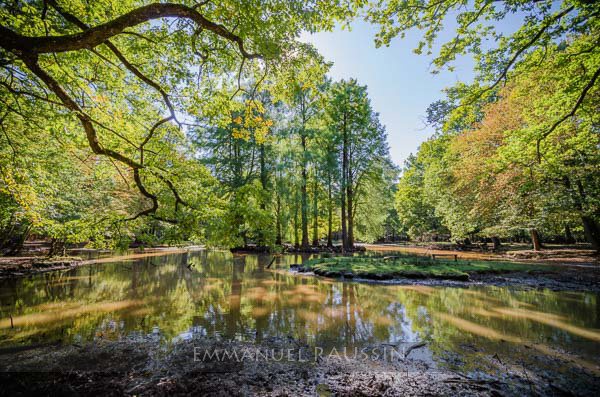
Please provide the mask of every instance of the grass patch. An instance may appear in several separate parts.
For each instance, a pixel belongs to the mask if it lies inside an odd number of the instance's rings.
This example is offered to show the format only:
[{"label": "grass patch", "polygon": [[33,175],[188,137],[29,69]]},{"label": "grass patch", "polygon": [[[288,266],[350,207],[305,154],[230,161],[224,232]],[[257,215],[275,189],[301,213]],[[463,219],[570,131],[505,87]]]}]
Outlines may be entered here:
[{"label": "grass patch", "polygon": [[336,257],[317,258],[306,261],[303,265],[306,270],[312,271],[316,274],[331,277],[355,277],[375,279],[414,278],[434,278],[464,280],[468,280],[470,274],[499,273],[536,270],[535,266],[507,262],[493,261],[475,261],[434,259],[411,255],[394,255],[393,257],[373,256]]}]

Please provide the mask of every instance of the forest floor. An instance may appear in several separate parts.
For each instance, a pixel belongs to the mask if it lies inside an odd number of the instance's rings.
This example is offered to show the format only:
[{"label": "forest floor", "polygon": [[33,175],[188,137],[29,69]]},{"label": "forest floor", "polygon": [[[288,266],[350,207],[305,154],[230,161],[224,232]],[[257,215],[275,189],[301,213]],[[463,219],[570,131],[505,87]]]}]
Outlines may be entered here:
[{"label": "forest floor", "polygon": [[466,250],[452,244],[431,242],[432,243],[414,244],[362,244],[368,251],[383,252],[400,252],[404,253],[429,256],[433,255],[450,257],[457,254],[458,259],[505,260],[516,261],[526,263],[569,265],[579,265],[600,266],[600,255],[586,245],[547,245],[540,251],[535,251],[525,244],[503,244],[498,252],[482,249],[477,249],[475,245],[470,249]]},{"label": "forest floor", "polygon": [[[0,395],[202,395],[225,396],[252,395],[344,396],[465,395],[594,395],[600,387],[599,369],[572,364],[573,356],[538,357],[530,354],[531,363],[525,366],[520,358],[503,357],[483,351],[477,353],[476,369],[466,370],[456,352],[445,352],[435,360],[426,343],[415,343],[400,347],[372,346],[357,352],[310,347],[290,338],[271,338],[258,343],[223,340],[207,337],[197,337],[168,346],[147,337],[117,341],[98,341],[82,346],[46,346],[20,351],[0,352],[0,381],[3,385]],[[563,371],[565,364],[571,368],[567,373]]]}]

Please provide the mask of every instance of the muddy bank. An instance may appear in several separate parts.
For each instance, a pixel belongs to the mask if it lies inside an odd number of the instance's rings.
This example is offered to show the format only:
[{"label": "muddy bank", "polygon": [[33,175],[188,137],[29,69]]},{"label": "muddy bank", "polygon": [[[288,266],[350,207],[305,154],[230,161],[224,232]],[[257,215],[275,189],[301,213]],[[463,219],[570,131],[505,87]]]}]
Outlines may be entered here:
[{"label": "muddy bank", "polygon": [[[108,263],[126,260],[131,260],[199,250],[202,247],[187,247],[185,248],[156,248],[120,255],[114,255],[110,254],[106,256],[89,259],[84,259],[78,256],[49,258],[42,256],[14,257],[0,257],[0,279],[22,277],[34,274],[52,271],[64,270],[90,264],[101,263]],[[85,250],[89,253],[98,252],[93,250]]]},{"label": "muddy bank", "polygon": [[[568,391],[575,395],[593,395],[600,385],[600,378],[580,367],[565,373],[554,372],[563,364],[559,358],[556,362],[546,362],[543,370],[536,367],[525,367],[507,357],[488,357],[484,351],[480,359],[481,368],[464,372],[459,369],[461,357],[449,351],[439,362],[435,360],[425,343],[387,346],[389,352],[393,346],[395,353],[383,356],[384,345],[366,347],[367,358],[350,350],[343,354],[341,350],[326,349],[322,351],[288,338],[272,338],[256,344],[203,337],[196,337],[167,347],[154,340],[102,341],[83,346],[43,347],[17,352],[0,352],[0,376],[3,386],[1,395],[51,394],[58,395],[205,395],[300,395],[304,396],[325,395],[403,396],[408,395],[553,395]],[[377,347],[379,358],[371,354]]]},{"label": "muddy bank", "polygon": [[61,270],[75,267],[80,265],[83,263],[83,259],[76,257],[48,258],[41,257],[5,257],[0,259],[0,279],[15,277],[22,277],[27,275],[50,271]]}]

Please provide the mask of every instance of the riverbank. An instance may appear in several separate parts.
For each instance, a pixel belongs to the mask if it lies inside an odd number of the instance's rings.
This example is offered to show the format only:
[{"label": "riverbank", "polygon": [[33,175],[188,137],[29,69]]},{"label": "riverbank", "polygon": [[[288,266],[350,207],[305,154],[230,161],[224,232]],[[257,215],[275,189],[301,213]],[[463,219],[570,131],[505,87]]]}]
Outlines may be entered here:
[{"label": "riverbank", "polygon": [[[97,257],[90,259],[84,259],[79,256],[73,256],[49,258],[42,256],[8,257],[0,257],[0,279],[22,277],[39,273],[69,269],[91,264],[116,262],[126,260],[133,260],[138,259],[192,251],[202,249],[199,247],[166,247],[162,248],[153,248],[138,250],[120,255],[113,255],[109,251],[109,255],[103,256],[101,251],[91,250],[84,251],[89,254],[97,254]],[[78,250],[77,253],[81,253],[84,250]]]},{"label": "riverbank", "polygon": [[496,252],[489,250],[475,249],[465,250],[448,243],[433,243],[413,244],[363,244],[367,251],[384,253],[395,252],[425,256],[437,255],[442,256],[452,256],[456,255],[458,259],[514,261],[523,263],[544,264],[600,266],[600,254],[586,245],[547,245],[543,250],[535,251],[525,244],[504,244],[502,249]]},{"label": "riverbank", "polygon": [[502,286],[510,286],[528,289],[548,289],[556,291],[579,291],[600,292],[600,267],[593,262],[576,264],[538,261],[526,261],[510,262],[506,260],[454,259],[454,253],[437,254],[437,259],[416,254],[408,255],[404,252],[398,256],[398,249],[393,251],[396,255],[385,249],[380,250],[381,246],[369,246],[368,251],[390,254],[386,256],[368,257],[340,257],[320,258],[307,261],[303,264],[290,267],[292,271],[300,275],[314,275],[330,278],[335,278],[357,282],[392,284],[397,285],[412,285],[466,287],[477,285]]},{"label": "riverbank", "polygon": [[[369,396],[438,395],[549,395],[568,392],[573,395],[593,395],[600,386],[600,379],[594,371],[573,363],[573,355],[545,359],[545,367],[527,366],[510,356],[492,356],[480,351],[478,369],[467,372],[456,369],[451,362],[462,359],[454,352],[447,352],[436,361],[425,343],[410,343],[403,345],[381,345],[364,347],[360,351],[311,347],[289,338],[270,338],[259,343],[243,342],[204,337],[195,337],[168,347],[151,338],[114,341],[100,341],[82,346],[46,346],[18,352],[1,354],[0,375],[5,395],[41,394],[62,395],[175,395],[206,394],[224,396],[252,395],[265,396],[296,395],[300,396],[359,395]],[[556,376],[562,365],[568,365],[570,372]]]}]

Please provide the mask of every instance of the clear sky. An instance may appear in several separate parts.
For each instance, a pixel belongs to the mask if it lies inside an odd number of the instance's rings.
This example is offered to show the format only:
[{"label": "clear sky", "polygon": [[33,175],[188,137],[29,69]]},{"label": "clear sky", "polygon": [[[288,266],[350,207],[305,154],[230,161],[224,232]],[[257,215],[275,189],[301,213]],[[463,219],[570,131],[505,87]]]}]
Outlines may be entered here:
[{"label": "clear sky", "polygon": [[[443,98],[442,88],[454,85],[458,81],[472,81],[473,75],[471,59],[462,59],[456,66],[456,70],[452,72],[444,71],[436,75],[430,73],[430,64],[432,56],[414,54],[412,51],[416,46],[422,33],[418,31],[412,31],[403,39],[395,38],[389,47],[375,48],[374,39],[377,27],[360,21],[353,23],[351,31],[338,29],[332,32],[322,32],[311,35],[305,34],[302,40],[313,44],[328,61],[334,62],[330,75],[334,80],[356,78],[360,84],[367,85],[374,110],[379,112],[382,123],[386,126],[392,159],[398,165],[402,165],[410,153],[415,153],[420,143],[427,139],[432,133],[431,129],[425,128],[424,119],[428,105],[438,99]],[[447,37],[441,37],[441,41],[450,38],[450,31]]]}]

